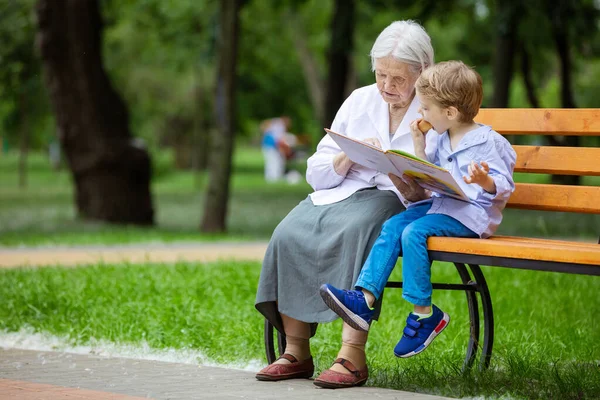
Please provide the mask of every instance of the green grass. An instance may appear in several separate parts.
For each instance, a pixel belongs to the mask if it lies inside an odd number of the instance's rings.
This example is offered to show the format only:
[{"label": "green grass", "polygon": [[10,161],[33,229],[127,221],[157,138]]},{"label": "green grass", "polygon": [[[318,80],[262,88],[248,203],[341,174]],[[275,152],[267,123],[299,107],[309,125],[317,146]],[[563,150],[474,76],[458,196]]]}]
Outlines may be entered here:
[{"label": "green grass", "polygon": [[[468,337],[468,319],[464,293],[442,291],[434,293],[435,302],[452,315],[451,324],[425,353],[409,359],[396,359],[391,351],[399,337],[409,306],[401,298],[401,290],[388,289],[380,321],[374,324],[367,347],[370,366],[369,385],[456,397],[482,396],[492,398],[502,397],[536,399],[595,399],[600,397],[600,323],[594,314],[600,310],[600,278],[551,273],[493,268],[483,268],[491,288],[496,320],[496,337],[491,369],[481,372],[475,369],[467,373],[460,372]],[[206,356],[201,362],[235,363],[264,358],[262,331],[263,319],[253,306],[260,267],[259,263],[222,262],[209,264],[137,265],[103,265],[71,269],[53,268],[0,270],[0,330],[11,332],[25,330],[49,333],[67,338],[73,344],[85,345],[94,340],[104,340],[125,345],[146,343],[153,348],[195,349]],[[311,344],[318,371],[328,368],[335,357],[340,343],[341,320],[321,325]],[[435,281],[456,281],[456,274],[451,265],[439,262],[433,269]],[[401,270],[397,268],[391,278],[399,279]]]},{"label": "green grass", "polygon": [[[111,244],[157,242],[229,240],[267,240],[281,219],[312,191],[306,182],[292,186],[285,183],[270,184],[264,183],[262,155],[257,147],[241,146],[235,152],[227,235],[203,235],[199,231],[207,179],[207,174],[173,170],[168,151],[154,155],[155,175],[152,186],[156,217],[156,227],[143,228],[84,221],[77,218],[73,203],[73,190],[69,173],[66,169],[55,171],[51,169],[45,156],[38,153],[30,155],[28,163],[28,187],[19,188],[17,170],[18,160],[16,154],[0,155],[0,246],[34,246]],[[515,210],[506,210],[504,219],[497,234],[537,236],[574,237],[593,241],[599,238],[600,215],[582,215],[566,213],[551,213]],[[548,182],[549,176],[516,174],[516,181]],[[587,177],[585,183],[591,185],[600,185],[600,177]],[[299,170],[304,171],[305,165],[295,165]]]},{"label": "green grass", "polygon": [[53,171],[42,154],[34,154],[29,157],[28,187],[22,189],[18,186],[17,163],[16,154],[0,155],[0,246],[13,246],[115,244],[142,242],[203,241],[219,240],[268,239],[279,221],[310,192],[309,184],[288,185],[284,183],[266,184],[262,176],[262,156],[259,149],[246,147],[236,152],[234,174],[231,185],[227,235],[206,235],[199,232],[207,179],[206,174],[187,171],[176,171],[169,167],[168,153],[158,158],[155,177],[152,186],[156,216],[156,227],[143,228],[86,221],[77,218],[73,202],[73,188],[67,169]]}]

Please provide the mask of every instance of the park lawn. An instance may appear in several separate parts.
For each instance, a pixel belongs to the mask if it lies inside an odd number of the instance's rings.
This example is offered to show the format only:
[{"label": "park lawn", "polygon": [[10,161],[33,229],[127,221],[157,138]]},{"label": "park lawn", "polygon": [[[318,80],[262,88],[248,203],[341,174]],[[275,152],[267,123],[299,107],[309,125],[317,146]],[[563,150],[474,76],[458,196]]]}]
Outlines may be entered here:
[{"label": "park lawn", "polygon": [[[228,364],[251,363],[259,358],[265,364],[262,330],[263,318],[253,307],[260,267],[258,262],[220,262],[207,264],[189,263],[145,265],[100,265],[76,268],[9,269],[0,271],[0,332],[40,332],[55,335],[72,345],[93,344],[96,339],[124,345],[163,349],[196,350],[201,354],[198,363],[214,362]],[[600,322],[593,316],[600,307],[600,278],[553,273],[484,267],[495,309],[496,329],[494,353],[490,370],[461,372],[468,335],[468,315],[464,293],[441,291],[434,293],[434,301],[452,316],[450,325],[425,353],[409,359],[399,359],[393,356],[393,347],[399,338],[409,307],[401,298],[401,290],[387,289],[381,319],[373,325],[367,348],[370,366],[369,385],[456,397],[484,396],[488,398],[571,399],[600,399]],[[335,357],[340,343],[341,320],[320,326],[311,344],[318,372],[329,367]],[[437,262],[433,269],[434,281],[457,281],[453,265]],[[396,268],[391,278],[400,280],[400,269]]]},{"label": "park lawn", "polygon": [[[241,144],[235,152],[228,220],[228,233],[224,235],[207,235],[199,232],[207,174],[173,170],[168,151],[155,155],[155,175],[152,186],[156,215],[156,225],[152,228],[108,224],[77,219],[73,203],[73,189],[68,171],[64,169],[57,171],[51,169],[45,155],[37,153],[30,154],[28,165],[28,187],[18,187],[17,154],[0,155],[0,246],[65,246],[188,241],[239,240],[267,240],[281,219],[312,191],[306,181],[294,186],[285,183],[267,184],[263,178],[263,161],[259,148]],[[497,234],[580,238],[587,241],[597,241],[600,216],[513,210],[505,210],[505,218]],[[514,174],[517,181],[548,182],[549,176]],[[600,185],[600,177],[586,177],[585,184]],[[303,173],[305,165],[299,162],[295,167]]]},{"label": "park lawn", "polygon": [[43,154],[32,154],[29,158],[28,184],[26,188],[18,187],[17,154],[0,155],[0,246],[38,246],[115,244],[161,242],[231,240],[229,241],[268,239],[279,221],[311,191],[306,181],[294,186],[284,182],[271,184],[264,183],[261,149],[246,146],[236,152],[231,188],[227,235],[203,234],[199,231],[207,177],[205,172],[179,171],[171,169],[167,154],[156,157],[155,176],[152,186],[156,219],[156,225],[152,228],[109,224],[77,219],[73,203],[73,189],[70,176],[66,169],[56,171],[52,170]]}]

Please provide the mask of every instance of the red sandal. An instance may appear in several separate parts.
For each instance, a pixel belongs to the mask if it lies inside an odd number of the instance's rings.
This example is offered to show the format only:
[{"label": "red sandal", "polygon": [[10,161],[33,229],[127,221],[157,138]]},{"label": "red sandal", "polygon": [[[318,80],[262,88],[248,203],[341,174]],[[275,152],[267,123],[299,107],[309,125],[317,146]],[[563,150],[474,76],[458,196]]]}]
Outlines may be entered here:
[{"label": "red sandal", "polygon": [[274,363],[267,366],[256,374],[256,379],[263,381],[276,381],[288,379],[305,378],[311,378],[314,372],[314,366],[312,357],[306,360],[300,362],[292,355],[285,353],[278,358],[290,361],[290,364],[276,364]]},{"label": "red sandal", "polygon": [[368,378],[368,369],[366,365],[362,370],[358,370],[350,361],[342,358],[337,358],[334,363],[338,363],[345,367],[352,374],[346,374],[330,370],[330,369],[324,371],[312,382],[319,387],[332,389],[339,388],[344,388],[364,385]]}]

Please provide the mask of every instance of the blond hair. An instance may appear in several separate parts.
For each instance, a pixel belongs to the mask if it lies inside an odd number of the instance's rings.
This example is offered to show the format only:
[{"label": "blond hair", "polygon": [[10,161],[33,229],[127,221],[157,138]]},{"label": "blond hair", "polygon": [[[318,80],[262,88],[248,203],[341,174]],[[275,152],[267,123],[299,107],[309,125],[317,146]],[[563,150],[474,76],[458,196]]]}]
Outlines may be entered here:
[{"label": "blond hair", "polygon": [[459,122],[471,122],[478,112],[483,98],[483,89],[481,76],[472,68],[459,61],[446,61],[434,65],[426,69],[422,72],[415,85],[420,95],[434,101],[444,108],[451,107],[455,107],[460,113]]}]

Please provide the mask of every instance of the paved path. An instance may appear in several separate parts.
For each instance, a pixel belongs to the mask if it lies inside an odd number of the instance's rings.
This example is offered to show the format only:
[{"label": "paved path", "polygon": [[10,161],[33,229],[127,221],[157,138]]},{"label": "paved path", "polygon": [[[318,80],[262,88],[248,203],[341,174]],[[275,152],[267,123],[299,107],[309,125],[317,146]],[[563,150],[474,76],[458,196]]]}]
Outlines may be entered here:
[{"label": "paved path", "polygon": [[0,267],[43,266],[55,265],[70,266],[95,264],[99,262],[110,263],[126,262],[137,263],[147,262],[210,261],[231,259],[240,260],[262,260],[267,247],[267,242],[245,242],[241,243],[231,242],[218,242],[214,243],[188,243],[157,245],[103,246],[99,246],[44,248],[25,249],[21,248],[0,248]]},{"label": "paved path", "polygon": [[278,399],[293,400],[330,399],[361,400],[370,399],[397,400],[442,400],[442,397],[369,387],[334,390],[322,389],[315,386],[311,380],[302,379],[277,382],[258,382],[251,372],[193,365],[153,361],[103,357],[90,355],[10,349],[0,349],[0,399],[119,399],[125,400],[142,398],[165,399]]},{"label": "paved path", "polygon": [[[440,400],[446,398],[379,388],[369,387],[335,390],[317,388],[310,380],[291,380],[279,382],[260,382],[256,380],[253,372],[186,364],[69,353],[0,348],[0,400],[9,399],[39,400],[112,399],[124,400],[144,398],[163,399],[280,399],[293,400],[330,399],[363,400],[371,398],[409,400]],[[0,267],[8,268],[56,265],[71,266],[120,262],[157,262],[235,260],[262,260],[267,244],[263,242],[251,243],[230,243],[116,246],[112,247],[92,247],[18,249],[0,248]]]}]

